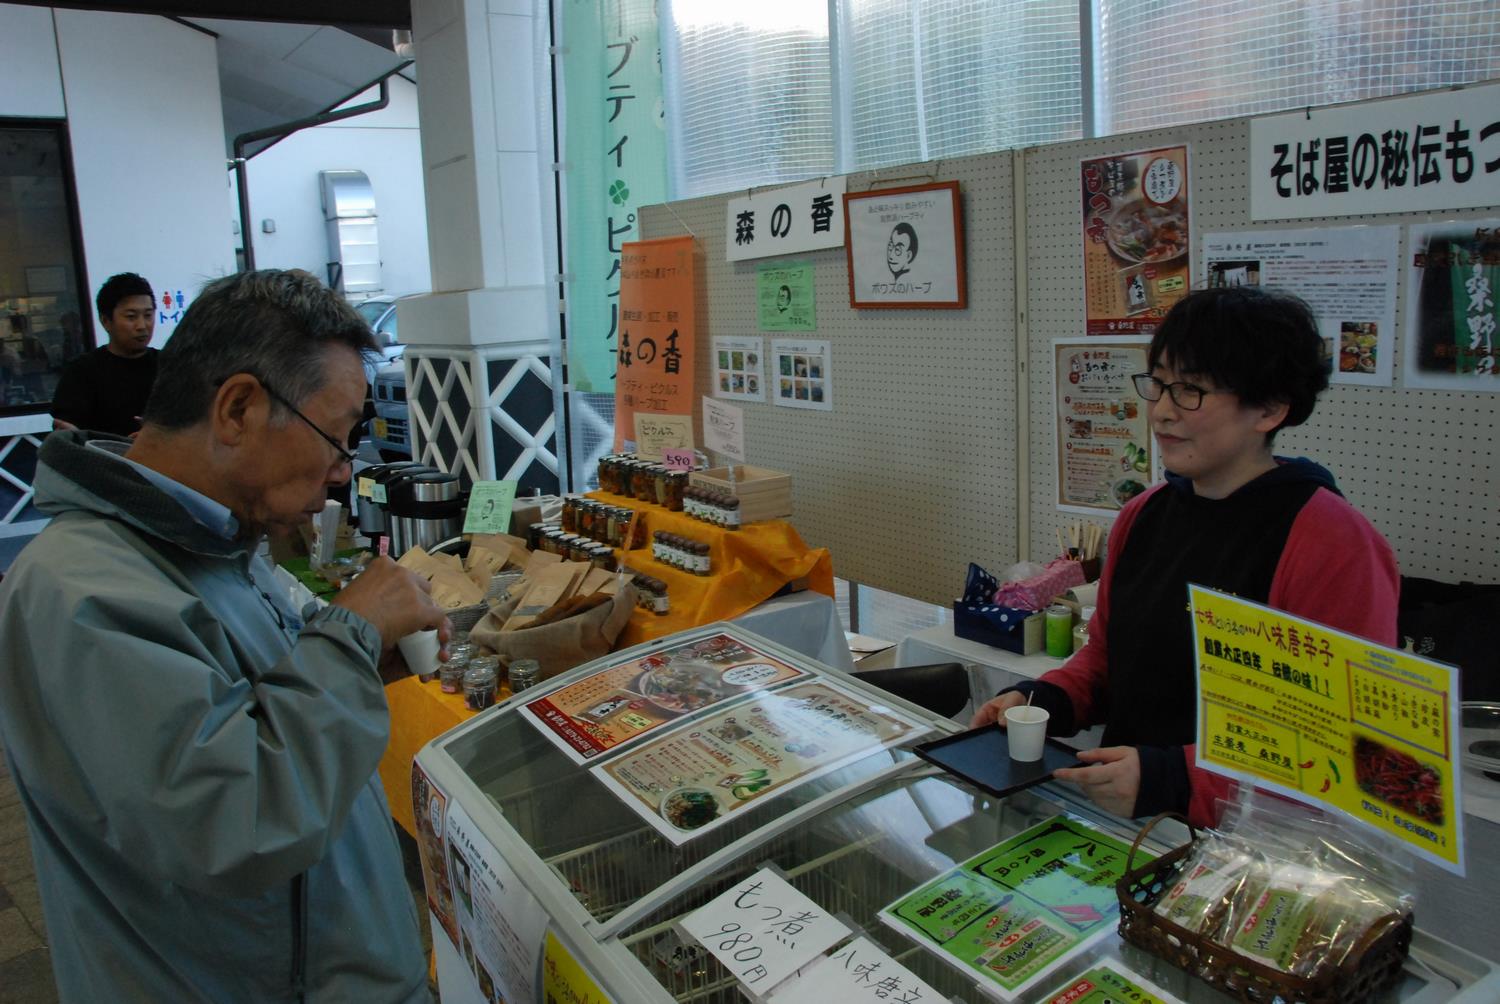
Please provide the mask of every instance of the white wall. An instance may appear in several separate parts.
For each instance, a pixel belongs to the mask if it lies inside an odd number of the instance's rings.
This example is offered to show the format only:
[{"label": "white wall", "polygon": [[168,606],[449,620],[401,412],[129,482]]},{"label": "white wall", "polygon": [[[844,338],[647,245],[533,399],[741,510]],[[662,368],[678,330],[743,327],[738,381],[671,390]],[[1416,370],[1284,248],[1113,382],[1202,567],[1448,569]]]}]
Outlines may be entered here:
[{"label": "white wall", "polygon": [[[257,267],[302,268],[326,280],[329,251],[320,199],[319,171],[334,169],[357,169],[368,175],[375,197],[384,292],[396,296],[432,289],[417,107],[416,86],[400,76],[390,77],[390,103],[385,109],[292,134],[251,159],[248,166],[252,235]],[[378,98],[378,88],[371,88],[340,107],[367,103]],[[275,221],[275,233],[263,234],[261,224],[267,218]],[[229,206],[236,199],[231,184]]]},{"label": "white wall", "polygon": [[[89,295],[110,275],[129,270],[146,276],[158,293],[182,291],[190,301],[204,281],[232,272],[234,263],[229,217],[225,208],[226,167],[215,39],[159,16],[52,10],[83,235]],[[176,322],[170,318],[157,326],[156,345],[168,338]],[[12,8],[0,9],[0,35],[4,35]]]},{"label": "white wall", "polygon": [[0,4],[0,63],[6,80],[0,90],[0,116],[59,118],[64,115],[64,102],[53,30],[52,12],[49,8]]}]

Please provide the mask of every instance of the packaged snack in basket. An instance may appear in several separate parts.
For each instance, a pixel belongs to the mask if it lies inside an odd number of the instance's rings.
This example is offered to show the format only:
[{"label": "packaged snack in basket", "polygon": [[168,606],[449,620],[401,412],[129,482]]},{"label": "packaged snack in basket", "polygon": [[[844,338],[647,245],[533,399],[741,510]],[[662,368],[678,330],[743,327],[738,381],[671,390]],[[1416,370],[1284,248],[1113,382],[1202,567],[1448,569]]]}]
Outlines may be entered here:
[{"label": "packaged snack in basket", "polygon": [[1412,869],[1409,857],[1380,839],[1306,808],[1264,798],[1253,798],[1225,821],[1242,845],[1260,848],[1268,866],[1243,885],[1230,912],[1227,934],[1219,940],[1243,954],[1289,974],[1313,979],[1342,964],[1373,926],[1409,915],[1414,903]]},{"label": "packaged snack in basket", "polygon": [[1228,942],[1239,953],[1286,972],[1294,972],[1294,963],[1305,959],[1310,948],[1317,941],[1315,920],[1321,897],[1332,892],[1342,879],[1298,864],[1280,862],[1269,866],[1263,881],[1250,880],[1243,885],[1230,913],[1232,935]]},{"label": "packaged snack in basket", "polygon": [[1249,877],[1254,861],[1253,856],[1222,837],[1209,833],[1188,857],[1173,886],[1164,892],[1153,908],[1159,915],[1193,932],[1214,937],[1222,926],[1241,885]]}]

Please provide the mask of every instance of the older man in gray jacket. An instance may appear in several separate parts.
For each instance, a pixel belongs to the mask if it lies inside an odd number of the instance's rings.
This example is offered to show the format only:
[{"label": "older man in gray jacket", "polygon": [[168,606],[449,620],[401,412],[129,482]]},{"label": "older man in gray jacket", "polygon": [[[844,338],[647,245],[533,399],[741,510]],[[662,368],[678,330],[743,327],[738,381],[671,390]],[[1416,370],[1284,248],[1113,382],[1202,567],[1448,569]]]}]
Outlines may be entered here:
[{"label": "older man in gray jacket", "polygon": [[267,531],[293,528],[321,508],[329,486],[347,481],[365,390],[361,353],[374,349],[366,326],[346,304],[307,273],[264,271],[218,279],[203,290],[161,356],[158,381],[136,442],[77,432],[55,433],[41,448],[36,503],[56,518],[22,553],[0,587],[0,733],[27,816],[57,982],[64,1001],[425,1001],[429,998],[416,918],[387,806],[375,771],[390,730],[382,679],[404,669],[392,646],[409,631],[448,626],[420,579],[382,558],[306,624],[278,595],[256,545]]}]

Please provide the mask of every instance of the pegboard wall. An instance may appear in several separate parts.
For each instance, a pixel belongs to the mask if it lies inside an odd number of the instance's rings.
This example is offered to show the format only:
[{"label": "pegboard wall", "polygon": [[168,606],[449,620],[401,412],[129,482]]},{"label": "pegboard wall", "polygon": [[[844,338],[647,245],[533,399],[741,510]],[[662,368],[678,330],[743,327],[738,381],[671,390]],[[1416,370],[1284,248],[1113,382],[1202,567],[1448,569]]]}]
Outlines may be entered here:
[{"label": "pegboard wall", "polygon": [[[1404,340],[1407,231],[1403,226],[1399,258],[1394,357],[1397,387],[1333,385],[1321,396],[1309,422],[1277,434],[1276,454],[1309,457],[1331,470],[1345,496],[1366,515],[1394,547],[1402,574],[1453,580],[1496,581],[1500,539],[1500,486],[1493,444],[1500,429],[1500,394],[1406,389],[1400,386]],[[1082,159],[1186,143],[1189,147],[1193,286],[1202,287],[1201,235],[1214,232],[1415,223],[1500,215],[1496,208],[1442,213],[1394,214],[1251,223],[1248,182],[1250,118],[1232,120],[1028,149],[1024,168],[1029,274],[1029,373],[1030,543],[1021,544],[1038,561],[1056,553],[1056,530],[1079,517],[1055,509],[1056,474],[1051,340],[1078,337],[1084,329],[1079,163]]]},{"label": "pegboard wall", "polygon": [[943,605],[960,593],[969,560],[1004,569],[1017,554],[1018,496],[1016,477],[1017,422],[1012,170],[1009,154],[952,160],[848,176],[848,192],[935,180],[961,182],[970,306],[963,310],[853,310],[849,304],[845,249],[839,248],[762,261],[807,261],[814,265],[817,331],[781,334],[759,331],[756,310],[757,261],[726,262],[724,243],[726,197],[718,196],[646,208],[642,213],[643,235],[652,238],[691,233],[697,240],[706,292],[699,305],[698,388],[705,394],[712,386],[712,337],[759,337],[767,353],[775,337],[830,341],[833,411],[800,410],[751,401],[729,401],[744,410],[749,462],[792,475],[795,525],[810,545],[830,548],[837,576]]},{"label": "pegboard wall", "polygon": [[[1219,231],[1410,223],[1500,215],[1500,209],[1251,223],[1245,170],[1249,160],[1249,119],[1237,119],[849,175],[850,193],[923,181],[959,181],[963,197],[969,305],[965,310],[855,310],[849,307],[844,248],[792,256],[815,265],[817,332],[778,335],[757,329],[756,262],[724,261],[725,195],[648,207],[641,214],[646,238],[692,234],[701,253],[698,388],[712,389],[712,337],[760,337],[767,353],[774,337],[825,339],[832,343],[833,411],[786,409],[767,402],[732,401],[744,410],[750,462],[792,474],[796,525],[811,545],[829,547],[840,577],[945,606],[959,591],[970,559],[999,573],[1020,557],[1045,560],[1056,554],[1056,531],[1079,518],[1056,510],[1051,340],[1080,337],[1085,327],[1078,166],[1082,158],[1188,143],[1195,285],[1201,285],[1201,234]],[[1331,469],[1344,493],[1392,543],[1404,575],[1494,581],[1500,545],[1500,487],[1493,445],[1500,428],[1500,395],[1400,388],[1406,269],[1398,281],[1395,387],[1331,386],[1306,425],[1277,435],[1277,453],[1309,456]],[[1018,324],[1018,275],[1025,318]],[[1015,196],[1017,163],[1025,201]],[[1410,260],[1403,229],[1400,261]]]}]

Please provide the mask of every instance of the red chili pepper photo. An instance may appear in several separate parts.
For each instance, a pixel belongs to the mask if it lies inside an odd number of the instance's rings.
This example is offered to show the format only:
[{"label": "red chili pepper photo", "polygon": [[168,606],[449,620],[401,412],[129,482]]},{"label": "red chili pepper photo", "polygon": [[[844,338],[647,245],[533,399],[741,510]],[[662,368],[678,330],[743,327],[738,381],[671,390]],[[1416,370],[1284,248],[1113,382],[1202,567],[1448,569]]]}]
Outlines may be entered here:
[{"label": "red chili pepper photo", "polygon": [[1393,749],[1366,737],[1357,737],[1354,748],[1355,776],[1359,788],[1372,797],[1428,823],[1441,826],[1444,822],[1441,776],[1436,769],[1419,761],[1407,753]]}]

